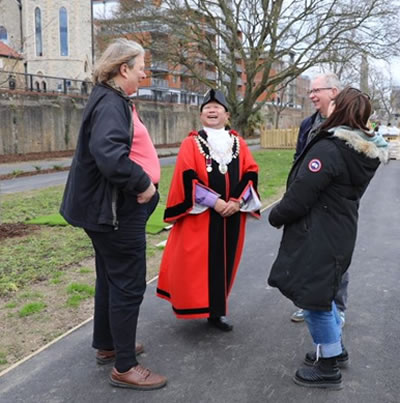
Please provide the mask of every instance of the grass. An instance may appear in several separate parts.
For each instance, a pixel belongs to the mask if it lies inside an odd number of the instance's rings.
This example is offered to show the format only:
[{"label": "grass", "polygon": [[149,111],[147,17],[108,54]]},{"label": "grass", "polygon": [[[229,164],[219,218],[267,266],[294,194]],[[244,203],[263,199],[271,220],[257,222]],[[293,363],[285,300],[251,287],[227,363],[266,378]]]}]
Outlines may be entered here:
[{"label": "grass", "polygon": [[24,317],[29,316],[42,311],[46,306],[46,304],[42,302],[33,302],[25,304],[18,313],[19,317]]},{"label": "grass", "polygon": [[79,271],[81,274],[85,274],[90,273],[93,271],[91,268],[85,267],[83,267],[79,269]]},{"label": "grass", "polygon": [[36,231],[30,235],[18,238],[11,238],[4,240],[0,246],[0,295],[15,291],[32,282],[43,281],[49,278],[54,277],[54,273],[59,271],[65,266],[82,261],[93,254],[91,243],[83,230],[72,227],[44,227],[40,231]]},{"label": "grass", "polygon": [[4,365],[8,363],[7,358],[6,360],[6,355],[5,353],[0,351],[0,365]]},{"label": "grass", "polygon": [[[49,341],[86,319],[92,310],[95,278],[95,271],[92,258],[93,250],[90,242],[83,230],[69,226],[41,226],[34,231],[21,237],[3,239],[0,244],[0,321],[3,325],[0,346],[0,370],[12,364]],[[50,188],[1,196],[0,223],[26,222],[30,219],[57,213],[61,202],[63,185]],[[259,190],[265,204],[282,191],[292,159],[293,151],[256,151],[254,156],[259,165]],[[164,231],[158,234],[148,234],[147,238],[148,280],[157,274],[162,250],[157,245],[166,240],[168,233]],[[162,179],[159,186],[160,196],[160,204],[165,204],[174,166],[162,167]]]},{"label": "grass", "polygon": [[71,283],[67,288],[67,293],[71,295],[69,297],[67,300],[66,305],[69,307],[75,308],[79,306],[82,300],[89,298],[94,296],[95,291],[94,287],[87,284],[79,283]]},{"label": "grass", "polygon": [[[1,242],[0,249],[0,296],[9,295],[32,283],[50,280],[51,284],[56,285],[60,283],[62,274],[65,267],[78,263],[89,257],[93,256],[93,250],[89,239],[82,229],[70,226],[62,227],[46,227],[41,228],[26,236],[6,239]],[[55,186],[50,188],[7,195],[3,195],[1,201],[1,223],[24,222],[39,216],[54,214],[58,212],[63,192],[63,186]],[[254,157],[259,165],[259,192],[262,199],[266,199],[279,193],[285,183],[288,171],[292,162],[293,150],[283,150],[271,151],[261,150],[253,153]],[[160,203],[165,205],[174,166],[162,167],[162,174],[159,188],[160,196]],[[147,257],[151,258],[161,251],[155,245],[166,238],[165,234],[160,236],[148,235]]]},{"label": "grass", "polygon": [[292,150],[261,150],[253,152],[253,155],[259,167],[259,176],[258,189],[261,199],[264,200],[279,193],[279,192],[286,183],[286,179],[292,163],[294,151]]},{"label": "grass", "polygon": [[1,222],[5,223],[10,222],[23,222],[41,215],[53,214],[59,210],[61,202],[64,186],[53,186],[45,189],[22,192],[2,196],[1,203]]},{"label": "grass", "polygon": [[11,173],[12,176],[16,177],[20,176],[24,174],[24,171],[22,170],[13,170]]}]

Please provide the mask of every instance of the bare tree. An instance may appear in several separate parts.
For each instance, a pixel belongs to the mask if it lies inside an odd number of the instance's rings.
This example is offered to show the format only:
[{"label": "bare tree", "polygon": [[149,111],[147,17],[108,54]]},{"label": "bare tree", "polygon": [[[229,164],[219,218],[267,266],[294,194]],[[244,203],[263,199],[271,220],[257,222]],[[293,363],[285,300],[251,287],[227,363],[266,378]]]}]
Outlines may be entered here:
[{"label": "bare tree", "polygon": [[356,48],[372,54],[383,54],[385,49],[391,48],[391,52],[397,51],[400,32],[396,32],[398,11],[396,2],[382,0],[168,0],[157,3],[151,1],[121,0],[120,12],[116,14],[114,20],[109,22],[106,31],[108,35],[134,36],[150,49],[154,58],[169,63],[170,68],[175,69],[176,74],[189,75],[195,80],[208,86],[220,86],[226,93],[232,116],[232,125],[245,134],[248,117],[258,111],[272,95],[311,67],[333,61],[337,54],[354,54]]},{"label": "bare tree", "polygon": [[400,100],[398,98],[399,92],[393,90],[395,88],[389,66],[385,67],[376,67],[370,68],[369,77],[369,93],[372,99],[374,110],[374,116],[376,120],[383,122],[390,123],[394,117],[395,112],[398,112],[398,108],[400,104]]}]

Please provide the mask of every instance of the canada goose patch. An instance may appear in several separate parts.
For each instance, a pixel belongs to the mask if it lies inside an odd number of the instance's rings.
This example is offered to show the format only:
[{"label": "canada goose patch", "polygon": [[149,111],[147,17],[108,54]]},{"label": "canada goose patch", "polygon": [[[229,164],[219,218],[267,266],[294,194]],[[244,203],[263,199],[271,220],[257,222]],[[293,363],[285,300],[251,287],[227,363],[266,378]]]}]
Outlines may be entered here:
[{"label": "canada goose patch", "polygon": [[318,159],[313,159],[309,162],[308,167],[311,172],[319,172],[321,170],[322,166],[322,164],[320,160]]}]

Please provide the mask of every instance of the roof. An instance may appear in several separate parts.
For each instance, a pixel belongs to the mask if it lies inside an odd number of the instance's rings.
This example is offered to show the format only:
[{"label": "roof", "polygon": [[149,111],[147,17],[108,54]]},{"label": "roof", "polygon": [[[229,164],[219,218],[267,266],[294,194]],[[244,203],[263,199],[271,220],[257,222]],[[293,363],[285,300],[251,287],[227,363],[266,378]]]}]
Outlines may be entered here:
[{"label": "roof", "polygon": [[0,41],[0,57],[3,56],[12,58],[17,59],[21,59],[23,58],[20,54],[10,47],[4,43],[5,42]]}]

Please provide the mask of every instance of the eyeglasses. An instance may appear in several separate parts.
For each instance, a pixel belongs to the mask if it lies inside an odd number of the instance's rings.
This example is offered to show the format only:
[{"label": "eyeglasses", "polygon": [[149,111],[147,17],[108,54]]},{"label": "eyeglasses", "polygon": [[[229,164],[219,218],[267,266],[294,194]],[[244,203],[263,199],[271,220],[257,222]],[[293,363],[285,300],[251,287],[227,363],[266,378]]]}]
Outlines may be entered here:
[{"label": "eyeglasses", "polygon": [[323,90],[329,90],[334,88],[330,87],[321,87],[319,88],[315,88],[308,91],[307,92],[308,95],[317,94],[318,94]]}]

